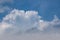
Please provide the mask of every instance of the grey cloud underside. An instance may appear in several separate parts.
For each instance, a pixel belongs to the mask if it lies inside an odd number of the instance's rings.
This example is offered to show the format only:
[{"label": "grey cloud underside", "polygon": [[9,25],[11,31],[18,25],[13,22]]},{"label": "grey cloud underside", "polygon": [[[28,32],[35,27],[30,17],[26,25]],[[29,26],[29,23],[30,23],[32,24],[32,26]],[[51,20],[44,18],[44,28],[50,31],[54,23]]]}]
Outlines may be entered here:
[{"label": "grey cloud underside", "polygon": [[29,34],[17,35],[4,35],[0,37],[0,40],[60,40],[60,34],[44,34],[36,33],[34,34]]}]

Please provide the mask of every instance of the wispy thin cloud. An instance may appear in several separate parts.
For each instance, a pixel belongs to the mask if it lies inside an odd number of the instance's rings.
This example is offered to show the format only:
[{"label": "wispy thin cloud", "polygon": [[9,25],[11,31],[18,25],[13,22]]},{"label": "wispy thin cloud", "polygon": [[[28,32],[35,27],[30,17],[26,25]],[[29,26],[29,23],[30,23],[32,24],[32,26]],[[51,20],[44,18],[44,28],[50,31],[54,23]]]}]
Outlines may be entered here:
[{"label": "wispy thin cloud", "polygon": [[7,3],[13,3],[13,0],[0,0],[0,4]]},{"label": "wispy thin cloud", "polygon": [[9,10],[13,9],[7,6],[0,6],[0,13],[3,13],[7,11],[11,11]]}]

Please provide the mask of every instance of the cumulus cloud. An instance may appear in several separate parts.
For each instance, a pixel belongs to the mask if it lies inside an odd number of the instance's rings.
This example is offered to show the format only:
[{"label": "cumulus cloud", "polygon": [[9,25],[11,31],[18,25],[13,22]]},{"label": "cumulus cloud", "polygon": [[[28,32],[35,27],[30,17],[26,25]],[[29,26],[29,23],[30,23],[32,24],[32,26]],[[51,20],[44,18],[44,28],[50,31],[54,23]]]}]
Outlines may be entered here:
[{"label": "cumulus cloud", "polygon": [[[57,30],[54,27],[60,27],[60,19],[56,15],[54,15],[54,19],[52,21],[45,21],[45,20],[41,19],[43,17],[39,16],[37,11],[24,11],[24,10],[18,10],[18,9],[15,9],[11,11],[8,15],[5,16],[5,17],[3,18],[2,22],[0,22],[0,33],[1,35],[0,35],[0,38],[1,40],[29,40],[30,38],[31,40],[40,40],[40,39],[43,40],[46,39],[49,40],[50,39],[50,40],[57,40],[55,39],[57,37],[57,39],[60,39],[58,38],[60,34],[59,35],[54,33],[52,34],[45,34],[45,33],[43,33],[44,30],[46,32],[48,30],[48,31],[51,31],[53,32]],[[31,33],[31,32],[36,32],[36,33],[33,33],[33,34],[28,34],[28,32]],[[39,32],[38,34],[37,32]],[[22,35],[20,35],[22,33]],[[42,35],[41,32],[42,32]],[[45,36],[47,36],[45,37]],[[29,37],[27,38],[27,37]],[[5,38],[3,39],[3,38]],[[45,38],[43,39],[43,38]],[[58,30],[58,29],[57,29]],[[57,36],[56,35],[57,35]],[[35,38],[36,38],[36,39]]]},{"label": "cumulus cloud", "polygon": [[15,9],[11,11],[10,14],[7,15],[3,18],[2,23],[0,23],[1,28],[4,30],[10,27],[10,28],[14,30],[11,31],[16,32],[20,32],[18,31],[23,32],[25,32],[31,29],[33,29],[31,31],[34,29],[38,30],[43,31],[49,28],[51,29],[49,30],[53,30],[54,26],[59,25],[60,25],[60,21],[56,15],[55,15],[53,20],[51,21],[47,21],[41,20],[41,16],[39,16],[37,11],[26,11],[26,12],[23,10],[19,10]]},{"label": "cumulus cloud", "polygon": [[18,10],[14,9],[14,10],[9,13],[11,14],[9,14],[5,17],[4,17],[2,22],[6,23],[9,24],[7,23],[12,24],[12,28],[15,29],[13,31],[17,32],[18,31],[25,32],[30,29],[36,27],[40,26],[38,24],[40,17],[39,15],[38,17],[38,12],[34,11],[26,11],[26,12],[23,10]]}]

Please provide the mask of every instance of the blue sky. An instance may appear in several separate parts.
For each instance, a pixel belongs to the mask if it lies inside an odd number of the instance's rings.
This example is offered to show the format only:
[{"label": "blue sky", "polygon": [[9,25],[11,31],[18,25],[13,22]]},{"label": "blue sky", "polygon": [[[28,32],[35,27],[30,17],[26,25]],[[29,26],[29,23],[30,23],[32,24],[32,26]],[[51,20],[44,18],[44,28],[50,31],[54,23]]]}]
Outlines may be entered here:
[{"label": "blue sky", "polygon": [[0,40],[60,40],[60,37],[59,39],[60,35],[60,0],[0,0]]},{"label": "blue sky", "polygon": [[[60,19],[60,10],[59,12],[60,8],[60,0],[13,0],[13,3],[9,2],[5,2],[0,5],[4,6],[2,7],[7,6],[13,9],[14,9],[14,8],[22,10],[35,10],[39,12],[39,16],[40,14],[42,16],[44,20],[48,20],[48,21],[52,20],[54,15],[57,15]],[[4,17],[4,14],[1,14],[0,16],[3,15]]]}]

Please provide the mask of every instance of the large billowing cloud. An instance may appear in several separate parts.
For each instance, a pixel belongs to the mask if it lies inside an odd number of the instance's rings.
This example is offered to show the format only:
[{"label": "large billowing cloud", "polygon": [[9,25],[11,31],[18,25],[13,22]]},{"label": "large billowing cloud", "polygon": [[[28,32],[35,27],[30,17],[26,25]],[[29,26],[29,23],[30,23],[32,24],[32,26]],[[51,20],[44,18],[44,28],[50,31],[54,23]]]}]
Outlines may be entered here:
[{"label": "large billowing cloud", "polygon": [[[2,22],[0,22],[0,34],[1,34],[1,38],[0,38],[1,40],[24,40],[25,37],[25,40],[28,40],[31,39],[31,40],[40,40],[41,39],[41,40],[47,39],[47,40],[50,39],[50,40],[57,40],[54,38],[57,37],[57,39],[60,39],[58,38],[59,35],[54,33],[53,33],[54,35],[51,34],[47,34],[45,35],[45,33],[42,32],[46,32],[47,31],[47,32],[55,32],[58,33],[59,31],[58,27],[60,27],[60,19],[55,14],[54,19],[52,21],[46,21],[41,19],[43,17],[39,16],[37,11],[24,11],[24,10],[18,10],[18,9],[15,9],[10,12],[8,15],[5,16],[3,19]],[[31,32],[36,32],[32,34],[28,34],[28,32],[31,33]],[[27,35],[20,35],[22,33],[22,34],[27,34]],[[40,33],[41,31],[43,34]],[[35,37],[38,37],[35,39]],[[58,30],[56,31],[56,29]],[[39,32],[38,34],[37,32]],[[55,28],[55,27],[57,27]],[[18,34],[16,35],[16,34]],[[38,36],[38,35],[40,35]],[[48,35],[50,35],[48,36]],[[5,37],[5,36],[7,36]],[[45,37],[45,36],[47,36]],[[52,36],[54,36],[52,37]],[[39,37],[41,37],[39,38]],[[3,38],[5,38],[3,39]],[[58,32],[57,32],[58,31]],[[2,34],[3,34],[3,35]],[[57,35],[57,36],[56,36]],[[27,37],[28,37],[28,38]],[[50,38],[49,38],[50,37]],[[52,38],[52,39],[51,39]]]},{"label": "large billowing cloud", "polygon": [[[8,28],[11,27],[10,28],[14,29],[11,31],[15,32],[19,31],[22,32],[26,32],[31,29],[34,28],[36,28],[38,31],[39,24],[40,16],[38,16],[38,12],[34,11],[26,11],[26,12],[23,10],[19,10],[15,9],[11,11],[10,14],[8,14],[5,18],[4,16],[2,23],[4,24],[1,24],[5,26],[2,28],[6,28],[2,30],[5,30],[7,27],[7,25],[10,25],[10,26],[8,26]],[[4,25],[5,22],[6,25]],[[1,25],[1,27],[2,27],[2,26]]]},{"label": "large billowing cloud", "polygon": [[54,28],[54,26],[56,26],[60,25],[60,21],[56,15],[55,15],[53,20],[51,21],[47,21],[41,20],[41,16],[38,15],[38,12],[34,11],[26,11],[26,12],[23,10],[19,10],[16,9],[12,10],[9,14],[5,16],[0,24],[0,27],[4,30],[9,29],[7,28],[14,29],[10,31],[17,32],[17,31],[24,32],[28,32],[36,29],[37,30],[44,31],[49,28],[50,30],[54,30],[51,28]]}]

